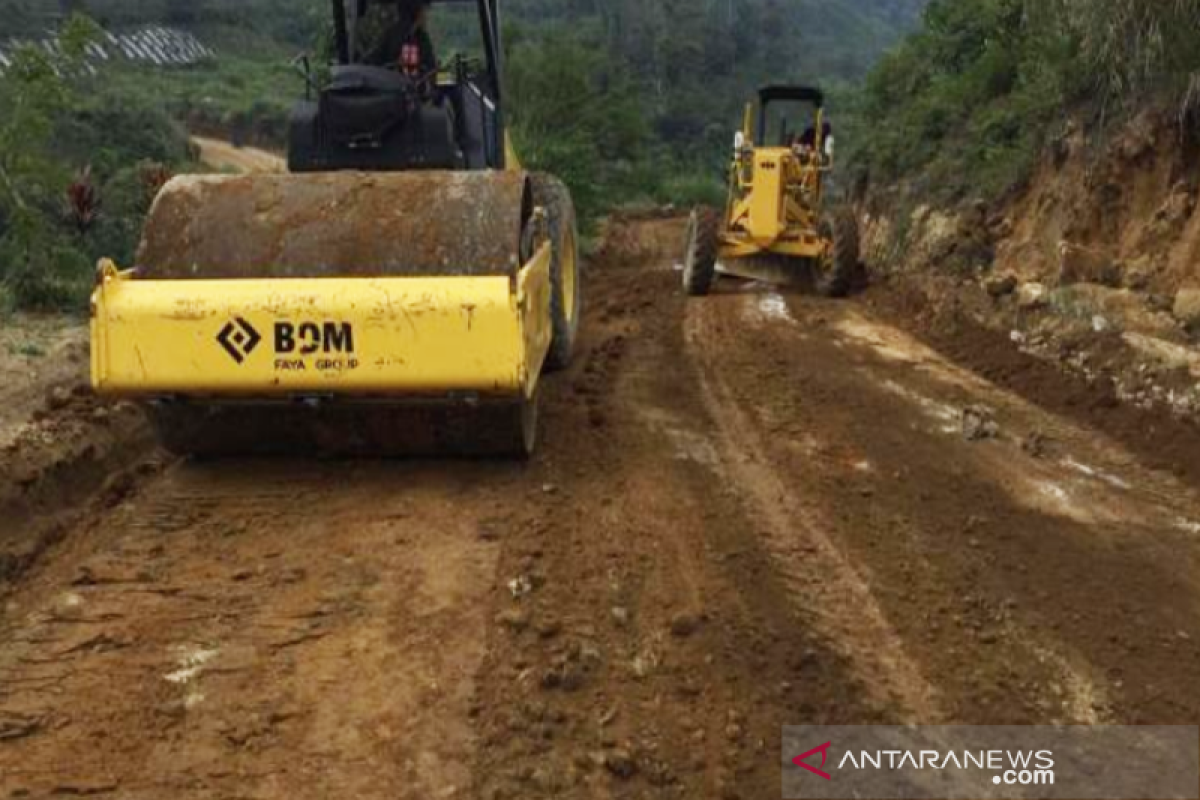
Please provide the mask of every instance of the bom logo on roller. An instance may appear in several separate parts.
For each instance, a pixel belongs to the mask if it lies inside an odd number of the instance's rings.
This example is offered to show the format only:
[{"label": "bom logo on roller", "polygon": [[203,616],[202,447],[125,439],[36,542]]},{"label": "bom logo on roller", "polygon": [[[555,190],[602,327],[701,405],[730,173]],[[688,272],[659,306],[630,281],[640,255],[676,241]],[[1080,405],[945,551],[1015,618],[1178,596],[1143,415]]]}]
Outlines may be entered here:
[{"label": "bom logo on roller", "polygon": [[277,322],[274,328],[275,369],[281,371],[306,371],[310,365],[307,357],[317,357],[311,366],[322,372],[357,369],[359,362],[355,356],[355,344],[354,329],[351,323],[343,322],[303,323]]},{"label": "bom logo on roller", "polygon": [[[277,371],[307,371],[310,367],[322,371],[356,369],[359,364],[356,354],[355,330],[352,324],[347,322],[281,322],[274,323],[272,339],[275,358],[274,366]],[[225,325],[216,336],[217,342],[235,363],[240,365],[246,362],[264,340],[262,334],[245,318],[237,317]]]}]

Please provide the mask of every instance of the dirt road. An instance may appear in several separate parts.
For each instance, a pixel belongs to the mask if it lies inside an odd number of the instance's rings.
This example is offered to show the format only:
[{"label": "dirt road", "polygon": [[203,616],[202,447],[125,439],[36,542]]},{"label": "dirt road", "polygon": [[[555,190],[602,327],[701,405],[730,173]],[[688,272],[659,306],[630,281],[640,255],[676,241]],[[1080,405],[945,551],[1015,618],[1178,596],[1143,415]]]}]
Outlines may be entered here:
[{"label": "dirt road", "polygon": [[[927,330],[899,299],[878,291],[841,304],[731,282],[707,300],[685,301],[670,257],[617,246],[592,265],[587,337],[578,365],[548,384],[543,449],[531,463],[168,462],[137,471],[121,492],[73,523],[54,547],[10,584],[0,628],[0,797],[83,795],[129,798],[778,797],[778,729],[788,723],[1116,721],[1193,723],[1200,712],[1198,588],[1200,441],[1191,429],[1141,418],[1082,389],[1057,384],[971,328]],[[633,232],[635,238],[675,242],[679,224],[659,221]]]},{"label": "dirt road", "polygon": [[86,371],[87,355],[86,325],[83,320],[15,314],[0,330],[0,447],[7,445],[19,435],[22,425],[46,399],[46,394],[59,390],[67,391],[71,385],[81,381]]},{"label": "dirt road", "polygon": [[191,141],[199,151],[199,161],[214,170],[238,173],[277,173],[286,171],[286,162],[281,156],[268,151],[252,147],[237,147],[223,140],[197,136],[192,136]]}]

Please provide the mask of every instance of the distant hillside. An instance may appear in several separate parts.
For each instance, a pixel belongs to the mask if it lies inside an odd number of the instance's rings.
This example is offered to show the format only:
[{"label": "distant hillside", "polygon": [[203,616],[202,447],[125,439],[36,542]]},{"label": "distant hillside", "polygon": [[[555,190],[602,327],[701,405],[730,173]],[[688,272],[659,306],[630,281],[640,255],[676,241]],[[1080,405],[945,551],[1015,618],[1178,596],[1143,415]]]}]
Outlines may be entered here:
[{"label": "distant hillside", "polygon": [[1156,104],[1171,108],[1182,133],[1200,119],[1200,0],[1090,0],[1086,3],[1004,2],[997,0],[932,0],[922,28],[881,61],[865,83],[861,116],[874,133],[863,141],[862,163],[877,182],[885,183],[921,175],[932,191],[945,198],[998,195],[1020,185],[1034,167],[1045,145],[1061,135],[1068,107],[1098,124],[1115,121]]},{"label": "distant hillside", "polygon": [[919,24],[921,15],[929,0],[867,0],[861,5],[865,8],[865,12],[885,21],[898,29],[913,29]]},{"label": "distant hillside", "polygon": [[532,26],[552,27],[568,22],[576,32],[591,26],[603,30],[611,47],[634,58],[639,66],[651,66],[657,58],[675,55],[705,55],[715,61],[723,60],[736,69],[750,64],[758,74],[852,78],[861,76],[874,65],[881,54],[917,26],[926,0],[656,0],[509,0],[507,6],[512,18]]},{"label": "distant hillside", "polygon": [[[840,76],[858,76],[871,67],[882,51],[917,25],[925,0],[656,0],[508,0],[502,5],[509,19],[520,24],[543,27],[569,23],[574,30],[590,24],[631,30],[694,30],[699,24],[719,32],[740,50],[752,52],[771,41],[789,39],[789,62],[797,59],[814,70],[835,72]],[[52,26],[69,10],[83,10],[106,27],[138,26],[153,22],[180,25],[232,25],[300,47],[309,44],[328,13],[329,0],[0,0],[0,37],[37,34]],[[695,40],[693,44],[721,48],[720,43]]]},{"label": "distant hillside", "polygon": [[183,26],[229,26],[284,43],[300,46],[309,44],[327,12],[328,3],[323,0],[0,0],[0,38],[34,35],[53,27],[71,10],[83,11],[107,28],[120,28],[162,23]]},{"label": "distant hillside", "polygon": [[[191,169],[185,129],[280,147],[285,141],[291,104],[304,90],[289,62],[298,51],[325,51],[321,36],[329,26],[329,0],[0,0],[0,108],[21,113],[0,114],[0,141],[9,192],[0,191],[0,307],[84,306],[98,256],[131,262],[143,214],[160,180],[175,170]],[[917,22],[922,0],[503,0],[507,56],[507,122],[525,167],[555,173],[569,184],[585,231],[616,206],[723,203],[725,163],[742,104],[762,82],[806,82],[832,86],[839,101],[845,85],[863,76]],[[82,64],[54,45],[56,30],[76,10],[102,25],[101,39],[91,42],[91,60]],[[434,32],[440,56],[448,57],[476,25],[469,5],[435,10]],[[11,69],[21,58],[50,69]],[[73,197],[73,218],[63,213],[63,197]]]}]

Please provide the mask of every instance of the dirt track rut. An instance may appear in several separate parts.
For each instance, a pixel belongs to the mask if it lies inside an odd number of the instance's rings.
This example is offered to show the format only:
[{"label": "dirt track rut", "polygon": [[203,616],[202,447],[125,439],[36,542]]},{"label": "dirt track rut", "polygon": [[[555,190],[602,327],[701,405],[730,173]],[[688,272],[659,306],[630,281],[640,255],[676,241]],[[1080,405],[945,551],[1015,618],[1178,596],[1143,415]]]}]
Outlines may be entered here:
[{"label": "dirt track rut", "polygon": [[0,630],[0,797],[74,795],[125,797],[777,797],[779,727],[786,723],[1195,721],[1200,703],[1196,601],[1200,498],[1190,479],[1148,469],[1117,439],[979,377],[890,323],[872,299],[837,305],[730,282],[705,301],[684,301],[668,258],[635,265],[610,254],[593,272],[587,341],[577,366],[548,384],[543,449],[531,463],[182,462],[143,477],[122,501],[76,525],[8,592]]}]

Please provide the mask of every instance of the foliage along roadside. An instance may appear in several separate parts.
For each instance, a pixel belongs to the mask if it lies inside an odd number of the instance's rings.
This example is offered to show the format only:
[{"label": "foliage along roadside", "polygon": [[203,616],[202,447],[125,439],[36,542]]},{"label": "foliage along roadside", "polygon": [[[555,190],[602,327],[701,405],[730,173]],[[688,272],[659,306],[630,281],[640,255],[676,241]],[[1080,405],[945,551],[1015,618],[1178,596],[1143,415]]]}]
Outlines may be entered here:
[{"label": "foliage along roadside", "polygon": [[[724,164],[743,100],[759,82],[859,75],[924,0],[869,0],[859,5],[818,0],[666,0],[661,5],[621,0],[599,6],[589,0],[509,0],[507,26],[509,119],[526,167],[560,174],[572,188],[586,227],[617,206],[722,202]],[[97,13],[111,25],[154,18],[186,26],[223,53],[215,62],[173,71],[107,63],[94,79],[71,67],[71,55],[22,50],[19,69],[0,78],[0,101],[5,108],[24,103],[26,112],[0,120],[4,167],[19,190],[0,193],[0,285],[8,303],[28,307],[83,307],[96,257],[107,254],[129,264],[147,202],[146,190],[165,169],[183,168],[190,157],[184,127],[260,144],[283,145],[290,104],[303,90],[287,62],[307,41],[319,55],[325,0],[151,0],[70,0],[69,6]],[[0,8],[25,9],[31,27],[54,10],[50,0],[0,0]],[[83,32],[81,16],[67,24]]]},{"label": "foliage along roadside", "polygon": [[932,0],[925,12],[923,27],[880,62],[856,99],[855,162],[872,185],[884,186],[902,179],[914,181],[925,198],[948,203],[970,197],[995,197],[1022,185],[1045,145],[1069,123],[1067,109],[1095,122],[1110,122],[1149,104],[1167,104],[1176,109],[1182,133],[1200,136],[1200,0]]},{"label": "foliage along roadside", "polygon": [[98,29],[85,17],[73,16],[62,27],[59,53],[31,46],[19,48],[13,53],[13,64],[0,81],[0,106],[8,112],[0,117],[0,307],[83,309],[97,257],[104,255],[130,260],[148,203],[171,165],[180,165],[190,158],[186,133],[159,108],[135,94],[114,91],[107,83],[104,69],[94,76],[79,67],[86,46]]}]

